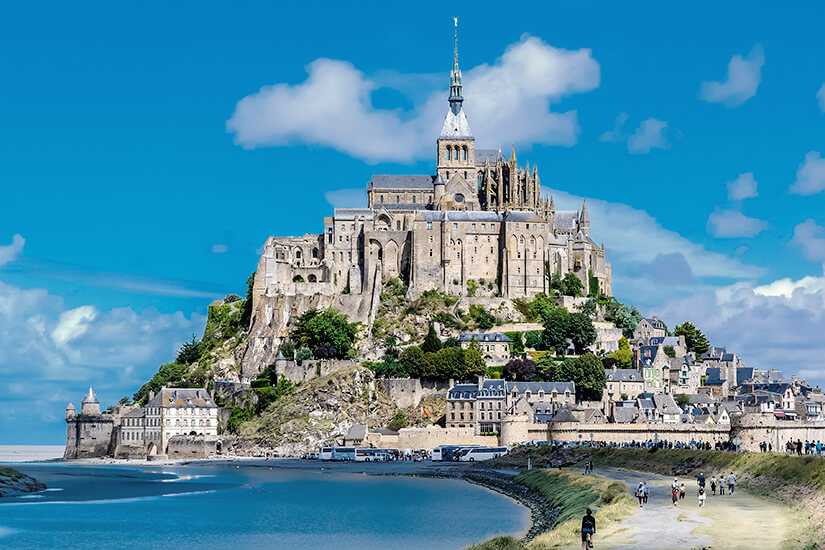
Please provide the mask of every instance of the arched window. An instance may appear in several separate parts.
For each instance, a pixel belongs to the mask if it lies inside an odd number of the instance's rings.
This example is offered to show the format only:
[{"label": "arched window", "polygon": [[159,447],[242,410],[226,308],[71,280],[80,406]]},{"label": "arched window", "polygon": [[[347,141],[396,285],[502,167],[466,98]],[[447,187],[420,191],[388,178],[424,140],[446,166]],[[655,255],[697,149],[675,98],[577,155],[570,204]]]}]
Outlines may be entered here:
[{"label": "arched window", "polygon": [[467,160],[468,152],[467,146],[463,146],[462,151],[463,156],[462,160],[466,161]]},{"label": "arched window", "polygon": [[412,202],[414,205],[417,201],[416,202],[416,197],[414,194],[412,197]]},{"label": "arched window", "polygon": [[300,249],[297,249],[295,253],[296,258],[300,259],[302,255]]},{"label": "arched window", "polygon": [[384,202],[384,197],[382,194],[380,197],[380,203],[383,204]]},{"label": "arched window", "polygon": [[451,160],[452,150],[452,148],[449,144],[446,148],[446,156],[447,160]]},{"label": "arched window", "polygon": [[397,220],[396,226],[399,231],[401,230],[401,221],[399,220]]},{"label": "arched window", "polygon": [[312,253],[312,257],[317,259],[319,253],[318,248],[313,248]]}]

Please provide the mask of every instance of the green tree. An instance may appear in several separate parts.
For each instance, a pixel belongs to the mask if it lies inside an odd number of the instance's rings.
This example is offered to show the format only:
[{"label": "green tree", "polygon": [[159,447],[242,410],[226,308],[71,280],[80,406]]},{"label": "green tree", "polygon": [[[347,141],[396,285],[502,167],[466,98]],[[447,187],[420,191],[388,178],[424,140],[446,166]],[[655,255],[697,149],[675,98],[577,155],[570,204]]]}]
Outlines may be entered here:
[{"label": "green tree", "polygon": [[704,333],[691,323],[686,321],[680,325],[677,325],[674,330],[674,336],[684,336],[686,345],[688,351],[692,351],[699,355],[706,352],[709,347],[709,343]]},{"label": "green tree", "polygon": [[601,360],[590,352],[579,357],[567,359],[558,366],[555,373],[555,381],[571,381],[575,383],[577,401],[600,401],[606,384],[606,374]]},{"label": "green tree", "polygon": [[686,394],[679,394],[675,396],[675,400],[677,404],[681,406],[684,405],[689,405],[690,403],[690,396]]},{"label": "green tree", "polygon": [[505,335],[513,341],[509,345],[511,354],[518,356],[524,354],[525,348],[522,332],[506,332]]},{"label": "green tree", "polygon": [[294,357],[296,349],[295,343],[289,340],[285,340],[281,345],[279,349],[280,353],[288,360],[294,360]]},{"label": "green tree", "polygon": [[188,366],[176,362],[172,362],[160,366],[157,373],[136,392],[133,397],[133,402],[143,405],[148,401],[148,396],[151,391],[156,393],[164,386],[173,386],[180,383],[188,373]]},{"label": "green tree", "polygon": [[664,346],[663,349],[664,353],[670,358],[675,358],[676,355],[675,350],[673,346]]},{"label": "green tree", "polygon": [[399,356],[399,362],[408,376],[413,377],[418,376],[416,374],[419,370],[419,365],[425,352],[418,346],[410,346],[402,351]]},{"label": "green tree", "polygon": [[310,360],[314,359],[312,351],[309,347],[303,346],[296,351],[295,358],[296,362],[299,364],[306,360]]},{"label": "green tree", "polygon": [[191,340],[183,344],[179,350],[175,361],[183,365],[189,365],[199,359],[202,353],[202,345],[193,333]]},{"label": "green tree", "polygon": [[556,381],[555,375],[557,364],[549,354],[542,354],[535,362],[535,366],[537,374],[543,381]]},{"label": "green tree", "polygon": [[485,374],[487,367],[481,351],[476,348],[471,347],[464,351],[464,359],[466,374],[466,378],[476,378],[481,375]]},{"label": "green tree", "polygon": [[438,336],[436,332],[433,324],[430,324],[428,332],[421,346],[422,351],[427,352],[433,353],[439,351],[442,347],[442,343]]},{"label": "green tree", "polygon": [[598,304],[596,298],[590,297],[583,303],[579,309],[580,313],[584,314],[591,318],[596,318],[598,311]]},{"label": "green tree", "polygon": [[553,295],[563,294],[564,284],[563,286],[563,281],[559,273],[554,272],[550,277],[549,285]]},{"label": "green tree", "polygon": [[529,320],[534,321],[539,321],[543,323],[552,310],[555,309],[555,305],[550,297],[543,293],[538,293],[529,303],[528,309],[529,313]]},{"label": "green tree", "polygon": [[583,292],[584,288],[581,279],[573,273],[566,273],[562,282],[562,294],[568,296],[579,297],[583,296]]},{"label": "green tree", "polygon": [[541,348],[542,340],[542,331],[535,330],[537,331],[529,331],[525,333],[525,346],[537,350]]},{"label": "green tree", "polygon": [[596,298],[601,294],[599,284],[598,278],[594,275],[592,270],[588,269],[588,283],[589,289],[588,296]]},{"label": "green tree", "polygon": [[609,357],[615,360],[618,368],[630,368],[632,364],[632,354],[628,340],[623,335],[618,342],[619,348],[616,352],[612,353]]},{"label": "green tree", "polygon": [[580,313],[574,313],[569,315],[567,323],[567,336],[573,343],[577,354],[581,354],[595,342],[597,335],[591,319],[587,315]]},{"label": "green tree", "polygon": [[613,317],[613,321],[617,328],[621,329],[625,337],[631,338],[634,330],[643,317],[635,306],[628,306],[621,303],[615,311]]},{"label": "green tree", "polygon": [[332,347],[335,358],[342,359],[352,356],[353,348],[358,330],[358,324],[349,322],[348,317],[332,308],[322,310],[312,309],[301,315],[297,321],[291,337],[299,346],[305,346],[311,349],[314,353],[320,345]]},{"label": "green tree", "polygon": [[551,311],[544,323],[544,329],[542,333],[542,344],[545,349],[554,349],[557,355],[564,355],[566,340],[568,332],[568,322],[569,314],[565,308],[557,307]]}]

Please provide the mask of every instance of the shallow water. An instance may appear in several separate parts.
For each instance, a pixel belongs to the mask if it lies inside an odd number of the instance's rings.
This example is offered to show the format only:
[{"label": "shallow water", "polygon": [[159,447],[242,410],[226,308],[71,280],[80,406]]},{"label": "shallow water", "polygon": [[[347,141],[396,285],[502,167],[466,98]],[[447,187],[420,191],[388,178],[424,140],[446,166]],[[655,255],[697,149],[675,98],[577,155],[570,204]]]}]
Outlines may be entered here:
[{"label": "shallow water", "polygon": [[19,464],[14,467],[46,483],[50,489],[33,495],[0,500],[0,548],[21,549],[64,548],[122,548],[158,544],[209,549],[245,547],[297,549],[402,548],[456,549],[501,534],[515,534],[528,527],[529,513],[511,499],[459,480],[376,476],[326,470],[226,464],[152,467],[108,465],[54,464]]}]

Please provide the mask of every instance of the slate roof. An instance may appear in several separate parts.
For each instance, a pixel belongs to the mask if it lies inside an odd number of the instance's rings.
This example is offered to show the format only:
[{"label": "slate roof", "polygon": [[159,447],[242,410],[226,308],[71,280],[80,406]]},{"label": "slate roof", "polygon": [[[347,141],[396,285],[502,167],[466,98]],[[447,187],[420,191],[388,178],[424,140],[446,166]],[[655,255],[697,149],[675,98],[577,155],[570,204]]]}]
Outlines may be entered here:
[{"label": "slate roof", "polygon": [[461,333],[459,337],[459,342],[470,342],[474,337],[480,342],[504,342],[508,343],[513,341],[503,333]]},{"label": "slate roof", "polygon": [[563,230],[573,231],[577,229],[579,213],[576,211],[555,211],[555,228]]},{"label": "slate roof", "polygon": [[371,219],[373,215],[373,211],[368,208],[334,208],[334,218],[342,220],[352,220],[358,217],[369,219]]},{"label": "slate roof", "polygon": [[680,338],[677,336],[667,336],[663,337],[651,337],[649,340],[649,345],[656,346],[660,344],[664,346],[679,347],[680,345]]},{"label": "slate roof", "polygon": [[373,175],[372,180],[368,185],[368,189],[423,189],[432,190],[436,176],[426,175]]},{"label": "slate roof", "polygon": [[631,423],[638,417],[639,413],[638,409],[635,407],[615,407],[613,410],[613,418],[616,423]]},{"label": "slate roof", "polygon": [[751,367],[740,367],[736,369],[736,373],[737,383],[740,384],[744,382],[753,378],[754,371],[755,369]]},{"label": "slate roof", "polygon": [[448,399],[455,400],[473,400],[480,396],[483,397],[497,397],[504,398],[506,390],[506,382],[502,379],[488,379],[483,382],[481,391],[479,391],[477,384],[456,384],[448,391]]},{"label": "slate roof", "polygon": [[722,355],[726,353],[726,349],[723,347],[710,347],[706,352],[701,355],[701,359],[719,359]]},{"label": "slate roof", "polygon": [[493,149],[475,149],[474,156],[475,154],[475,161],[477,165],[486,163],[484,162],[488,160],[491,164],[495,164],[498,159],[502,160],[503,162],[507,162],[507,158],[501,151]]},{"label": "slate roof", "polygon": [[147,407],[162,407],[166,408],[170,407],[183,408],[197,407],[204,408],[216,408],[215,404],[206,390],[201,388],[163,388],[147,403]]},{"label": "slate roof", "polygon": [[465,114],[462,108],[457,115],[450,110],[448,111],[444,121],[439,138],[471,138],[473,137]]},{"label": "slate roof", "polygon": [[605,373],[607,381],[628,382],[643,382],[644,380],[643,374],[634,369],[605,369]]},{"label": "slate roof", "polygon": [[673,415],[674,414],[681,414],[681,410],[676,403],[672,396],[667,394],[654,394],[653,398],[657,409],[660,413]]},{"label": "slate roof", "polygon": [[376,210],[383,208],[387,210],[419,210],[427,208],[427,203],[383,203],[376,206]]},{"label": "slate roof", "polygon": [[145,408],[141,407],[136,408],[131,410],[123,415],[123,418],[141,418],[145,417],[146,412]]},{"label": "slate roof", "polygon": [[[657,355],[658,350],[658,346],[639,346],[640,356],[639,360],[644,366],[648,366],[652,365]],[[649,352],[649,356],[645,354]]]},{"label": "slate roof", "polygon": [[562,407],[557,414],[552,417],[551,422],[579,422],[573,415],[566,407]]},{"label": "slate roof", "polygon": [[643,318],[656,329],[660,329],[663,330],[665,329],[665,325],[660,320],[651,318]]},{"label": "slate roof", "polygon": [[91,403],[99,403],[98,399],[93,391],[91,385],[87,393],[82,400],[82,404]]},{"label": "slate roof", "polygon": [[538,394],[541,389],[543,389],[545,393],[550,394],[554,388],[557,393],[562,394],[567,390],[572,394],[575,392],[575,386],[573,382],[512,382],[508,381],[505,385],[509,394],[515,389],[520,393],[524,393],[528,390],[533,394]]},{"label": "slate roof", "polygon": [[725,382],[725,379],[721,378],[721,369],[717,367],[708,367],[706,371],[706,377],[705,385],[720,385]]}]

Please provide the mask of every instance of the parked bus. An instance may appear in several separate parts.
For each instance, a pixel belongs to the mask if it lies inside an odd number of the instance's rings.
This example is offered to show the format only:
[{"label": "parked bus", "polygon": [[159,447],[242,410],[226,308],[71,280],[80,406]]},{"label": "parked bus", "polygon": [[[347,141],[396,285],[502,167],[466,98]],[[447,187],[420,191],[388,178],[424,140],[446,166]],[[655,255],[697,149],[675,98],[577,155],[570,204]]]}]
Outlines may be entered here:
[{"label": "parked bus", "polygon": [[432,461],[457,461],[462,451],[477,447],[477,445],[462,446],[460,445],[442,445],[433,449],[432,450]]},{"label": "parked bus", "polygon": [[501,456],[506,455],[508,451],[507,447],[476,447],[469,450],[460,457],[460,461],[466,461],[470,462],[487,460]]},{"label": "parked bus", "polygon": [[333,447],[332,453],[331,460],[336,461],[353,461],[355,458],[355,447]]},{"label": "parked bus", "polygon": [[333,447],[321,447],[319,450],[319,457],[318,455],[319,460],[330,460],[332,459]]},{"label": "parked bus", "polygon": [[390,460],[390,456],[385,449],[373,448],[356,448],[354,460],[358,462],[383,461]]}]

